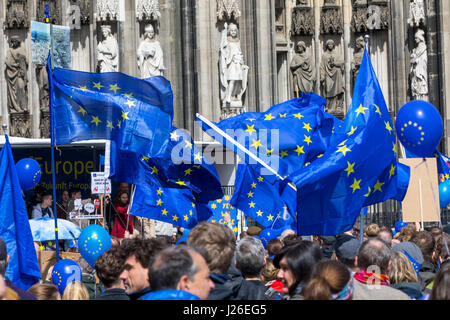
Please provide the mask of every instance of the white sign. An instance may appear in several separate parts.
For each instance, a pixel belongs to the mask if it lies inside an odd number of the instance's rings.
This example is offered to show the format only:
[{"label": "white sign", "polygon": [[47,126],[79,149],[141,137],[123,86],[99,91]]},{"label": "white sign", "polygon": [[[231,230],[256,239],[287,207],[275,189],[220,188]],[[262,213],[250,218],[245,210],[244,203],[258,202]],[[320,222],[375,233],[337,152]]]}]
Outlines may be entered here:
[{"label": "white sign", "polygon": [[89,213],[93,213],[95,210],[95,205],[91,203],[86,203],[84,207],[85,211]]},{"label": "white sign", "polygon": [[107,179],[104,172],[92,172],[91,175],[91,193],[94,194],[103,194],[105,193],[110,194],[111,192],[111,180]]},{"label": "white sign", "polygon": [[74,210],[77,211],[82,210],[83,206],[82,204],[82,200],[80,199],[75,199],[74,204]]}]

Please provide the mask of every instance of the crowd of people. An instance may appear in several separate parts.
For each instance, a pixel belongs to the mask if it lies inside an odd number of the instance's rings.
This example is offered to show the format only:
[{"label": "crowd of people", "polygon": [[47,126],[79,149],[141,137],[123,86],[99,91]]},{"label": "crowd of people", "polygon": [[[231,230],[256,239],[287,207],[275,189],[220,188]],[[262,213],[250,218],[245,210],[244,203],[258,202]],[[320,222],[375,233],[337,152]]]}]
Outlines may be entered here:
[{"label": "crowd of people", "polygon": [[0,299],[74,300],[251,300],[255,301],[272,300],[450,300],[450,278],[449,227],[420,230],[414,225],[405,225],[394,234],[390,229],[373,224],[364,228],[362,242],[355,229],[334,237],[300,237],[292,230],[287,230],[267,242],[259,237],[262,230],[254,225],[237,237],[229,227],[214,223],[202,222],[174,244],[163,237],[131,237],[114,241],[112,247],[96,260],[94,269],[86,263],[82,257],[77,261],[84,272],[82,280],[69,282],[61,295],[49,276],[33,286],[27,291],[21,290],[3,278],[8,264],[8,256],[4,243],[0,240]]}]

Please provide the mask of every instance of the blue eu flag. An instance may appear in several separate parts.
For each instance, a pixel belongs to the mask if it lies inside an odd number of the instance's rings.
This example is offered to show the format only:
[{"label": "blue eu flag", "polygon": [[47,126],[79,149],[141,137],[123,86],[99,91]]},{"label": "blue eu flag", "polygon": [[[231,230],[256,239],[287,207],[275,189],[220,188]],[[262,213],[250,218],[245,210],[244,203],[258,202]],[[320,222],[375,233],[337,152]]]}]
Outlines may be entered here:
[{"label": "blue eu flag", "polygon": [[173,113],[173,95],[169,81],[162,77],[154,77],[146,79],[139,79],[120,73],[90,73],[56,68],[52,71],[50,58],[47,66],[50,88],[50,102],[52,115],[55,115],[52,136],[55,140],[56,145],[62,145],[81,140],[106,139],[114,141],[119,149],[149,156],[157,155],[165,150],[172,125]]},{"label": "blue eu flag", "polygon": [[224,197],[211,202],[207,205],[211,209],[212,215],[208,220],[208,222],[216,223],[220,224],[225,225],[231,228],[236,235],[238,231],[237,209],[230,204],[231,196],[226,194]]},{"label": "blue eu flag", "polygon": [[131,215],[142,217],[165,222],[188,229],[192,229],[201,221],[209,219],[212,213],[206,205],[197,203],[192,191],[188,189],[184,189],[164,188],[145,185],[137,185],[135,191],[132,206],[130,210]]},{"label": "blue eu flag", "polygon": [[38,281],[41,277],[40,269],[37,258],[25,204],[23,198],[19,179],[17,173],[8,136],[5,134],[6,142],[0,153],[0,237],[5,243],[7,247],[7,252],[10,257],[9,263],[6,272],[6,277],[15,285],[26,290]]},{"label": "blue eu flag", "polygon": [[[219,130],[203,121],[202,126],[207,133],[224,145],[235,151],[238,157],[239,162],[235,185],[235,191],[231,204],[239,209],[265,227],[280,228],[287,226],[293,223],[296,211],[291,211],[293,206],[285,203],[293,203],[292,194],[280,196],[279,191],[280,178],[285,177],[301,168],[306,164],[323,155],[331,141],[334,128],[342,128],[342,123],[334,117],[324,112],[326,101],[320,96],[310,93],[303,96],[274,106],[264,113],[247,113],[222,121],[216,125]],[[225,140],[221,131],[227,134],[273,169],[272,173],[242,151]],[[287,207],[293,216],[286,211]]]},{"label": "blue eu flag", "polygon": [[216,168],[209,158],[205,155],[195,146],[194,142],[189,134],[183,130],[172,127],[168,144],[165,152],[155,157],[149,157],[131,152],[123,151],[119,149],[114,141],[111,142],[110,167],[110,178],[116,181],[125,182],[137,185],[144,185],[168,188],[190,189],[196,197],[197,201],[207,204],[208,202],[222,197],[223,193],[220,180]]},{"label": "blue eu flag", "polygon": [[439,177],[439,179],[441,183],[446,181],[450,179],[450,166],[449,168],[450,163],[450,159],[446,156],[437,151],[436,150],[435,155],[437,159],[437,165]]},{"label": "blue eu flag", "polygon": [[[397,148],[395,135],[389,113],[380,86],[366,49],[355,85],[353,101],[344,123],[344,129],[325,152],[324,156],[291,175],[287,180],[293,182],[297,187],[297,201],[298,235],[337,235],[350,229],[354,224],[363,207],[391,199],[402,201],[406,193],[409,182],[410,168],[397,162]],[[283,189],[289,188],[284,185]]]}]

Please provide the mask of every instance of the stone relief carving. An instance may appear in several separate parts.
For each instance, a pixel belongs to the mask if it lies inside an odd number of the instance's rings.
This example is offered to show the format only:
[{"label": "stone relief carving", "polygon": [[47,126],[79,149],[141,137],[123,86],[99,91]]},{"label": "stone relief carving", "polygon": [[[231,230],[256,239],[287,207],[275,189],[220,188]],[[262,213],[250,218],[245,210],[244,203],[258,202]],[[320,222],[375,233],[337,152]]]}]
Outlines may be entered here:
[{"label": "stone relief carving", "polygon": [[353,2],[353,11],[351,24],[351,28],[353,32],[366,32],[368,31],[367,24],[367,10],[368,8],[367,4],[367,0],[356,0],[354,1]]},{"label": "stone relief carving", "polygon": [[428,67],[427,46],[425,42],[425,32],[420,28],[415,35],[415,40],[417,47],[413,49],[411,56],[411,91],[412,97],[416,100],[428,100]]},{"label": "stone relief carving", "polygon": [[366,46],[365,40],[363,36],[359,36],[355,41],[355,49],[351,65],[352,80],[352,84],[354,85],[361,65],[364,54],[365,44]]},{"label": "stone relief carving", "polygon": [[217,12],[216,14],[219,21],[232,19],[234,16],[234,19],[238,19],[241,15],[241,13],[238,0],[217,0]]},{"label": "stone relief carving", "polygon": [[307,53],[307,49],[306,44],[302,41],[297,42],[297,51],[292,60],[290,66],[293,77],[294,87],[294,91],[295,97],[300,97],[302,93],[307,93],[312,92],[314,87],[315,81],[315,70],[311,62],[311,55]]},{"label": "stone relief carving", "polygon": [[138,51],[137,49],[138,64],[141,75],[141,78],[146,78],[154,76],[159,76],[164,74],[165,66],[164,68],[163,51],[159,41],[155,37],[155,33],[154,28],[152,24],[148,24],[145,28],[144,40],[139,46]]},{"label": "stone relief carving", "polygon": [[12,36],[9,42],[10,47],[7,53],[5,63],[6,66],[5,73],[7,84],[7,93],[8,109],[10,113],[28,112],[28,91],[27,93],[28,79],[27,75],[28,67],[28,62],[24,48],[21,46],[21,42],[17,36]]},{"label": "stone relief carving", "polygon": [[410,12],[408,22],[411,27],[418,27],[422,25],[425,25],[425,9],[424,0],[411,0],[410,5]]},{"label": "stone relief carving", "polygon": [[11,122],[10,129],[11,136],[27,137],[31,137],[31,129],[30,116],[28,106],[28,79],[27,75],[28,67],[28,62],[24,48],[21,46],[21,42],[17,36],[11,36],[9,43],[10,47],[6,55],[5,64],[5,76],[7,84],[7,104]]},{"label": "stone relief carving", "polygon": [[37,3],[37,20],[41,22],[46,22],[46,16],[45,12],[46,10],[46,6],[48,3],[49,11],[49,16],[50,22],[51,24],[62,25],[62,16],[61,1],[59,0],[39,0]]},{"label": "stone relief carving", "polygon": [[336,5],[336,0],[325,0],[324,5],[321,10],[321,34],[343,34],[343,16],[341,7],[337,3]]},{"label": "stone relief carving", "polygon": [[390,10],[388,0],[355,0],[353,3],[353,11],[351,24],[351,28],[353,32],[364,32],[376,30],[387,30],[389,27],[390,14]]},{"label": "stone relief carving", "polygon": [[40,126],[39,124],[40,134],[41,138],[50,138],[50,123],[49,100],[49,94],[48,77],[46,67],[42,65],[36,65],[36,74],[39,91],[39,95],[40,115],[41,113],[40,120]]},{"label": "stone relief carving", "polygon": [[292,15],[292,35],[314,35],[314,16],[312,7],[307,6],[306,0],[302,2],[298,2],[298,5],[293,8]]},{"label": "stone relief carving", "polygon": [[336,52],[334,40],[328,40],[325,46],[325,50],[322,57],[320,72],[320,77],[322,93],[322,96],[327,99],[327,107],[326,105],[327,112],[334,114],[343,114],[344,92],[345,94],[344,69],[345,63],[342,55]]},{"label": "stone relief carving", "polygon": [[136,5],[136,12],[137,20],[140,21],[156,21],[160,19],[161,15],[159,8],[160,8],[159,4],[159,0],[137,0]]},{"label": "stone relief carving", "polygon": [[100,21],[105,21],[109,18],[111,20],[119,20],[120,12],[120,1],[118,0],[97,0],[97,20]]},{"label": "stone relief carving", "polygon": [[5,28],[10,29],[15,28],[19,29],[24,28],[28,28],[29,26],[28,0],[8,0],[6,4],[6,18],[4,24]]},{"label": "stone relief carving", "polygon": [[107,25],[102,25],[101,28],[103,37],[103,41],[98,44],[97,49],[97,55],[98,64],[100,72],[118,72],[119,64],[119,50],[118,43],[116,39],[112,34],[111,30],[111,26]]},{"label": "stone relief carving", "polygon": [[241,48],[237,25],[232,23],[228,26],[226,22],[222,34],[222,39],[220,47],[219,60],[222,110],[222,117],[225,118],[226,114],[235,113],[237,114],[242,113],[243,105],[243,100],[242,98],[247,88],[247,79],[249,67],[244,64],[244,57]]}]

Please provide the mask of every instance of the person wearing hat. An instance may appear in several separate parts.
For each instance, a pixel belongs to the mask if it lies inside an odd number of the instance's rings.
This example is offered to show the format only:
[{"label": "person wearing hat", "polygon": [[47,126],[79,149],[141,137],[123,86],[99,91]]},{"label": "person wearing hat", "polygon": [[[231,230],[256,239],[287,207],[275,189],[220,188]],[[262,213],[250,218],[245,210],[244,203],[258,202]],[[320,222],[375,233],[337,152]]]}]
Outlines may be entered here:
[{"label": "person wearing hat", "polygon": [[8,254],[7,255],[7,250],[5,242],[0,238],[0,274],[4,279],[6,287],[10,289],[8,291],[13,293],[16,292],[20,300],[37,300],[35,296],[32,294],[26,291],[21,289],[13,284],[5,275],[6,275],[6,271],[10,258]]},{"label": "person wearing hat", "polygon": [[355,262],[358,252],[360,245],[360,241],[353,237],[349,237],[343,241],[339,237],[337,242],[336,240],[335,246],[336,260],[344,264],[350,269],[353,274],[359,271],[357,267]]}]

